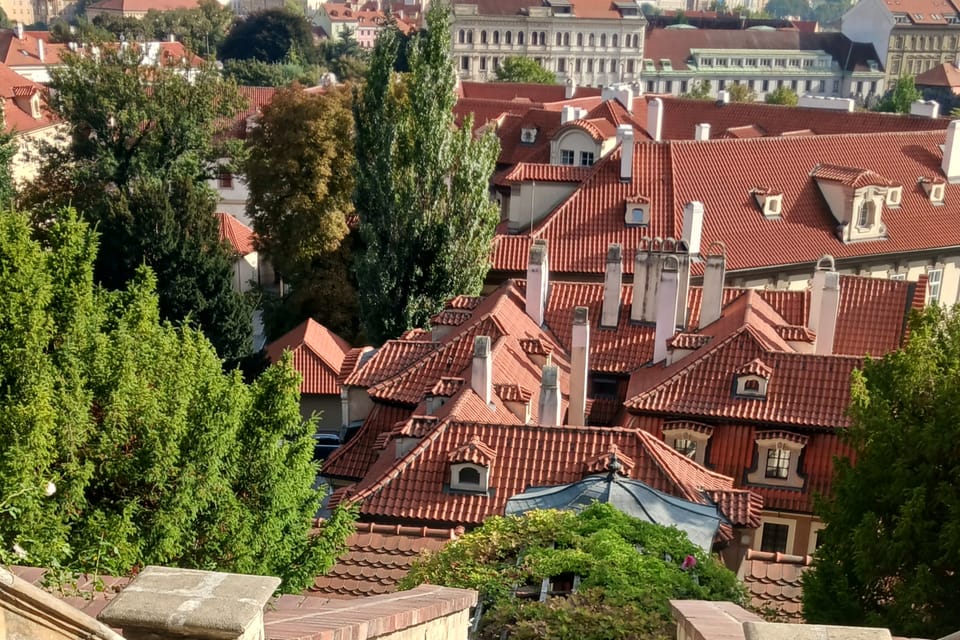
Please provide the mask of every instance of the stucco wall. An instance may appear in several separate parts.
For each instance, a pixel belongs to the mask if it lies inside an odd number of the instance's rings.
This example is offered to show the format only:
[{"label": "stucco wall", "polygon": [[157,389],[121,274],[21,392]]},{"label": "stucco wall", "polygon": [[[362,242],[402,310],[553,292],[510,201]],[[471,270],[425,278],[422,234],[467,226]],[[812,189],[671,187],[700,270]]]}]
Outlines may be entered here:
[{"label": "stucco wall", "polygon": [[464,610],[453,614],[435,619],[422,624],[384,635],[376,636],[377,640],[466,640],[468,636],[469,620],[469,610]]},{"label": "stucco wall", "polygon": [[300,401],[301,415],[305,418],[309,418],[314,412],[321,413],[317,426],[317,430],[334,433],[339,433],[341,424],[341,405],[339,396],[303,394]]}]

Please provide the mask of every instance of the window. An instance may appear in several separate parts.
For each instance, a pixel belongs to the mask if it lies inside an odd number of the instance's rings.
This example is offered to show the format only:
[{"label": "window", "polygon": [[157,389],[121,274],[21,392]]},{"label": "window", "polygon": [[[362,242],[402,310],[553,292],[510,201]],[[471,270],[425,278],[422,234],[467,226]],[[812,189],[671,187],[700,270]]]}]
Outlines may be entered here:
[{"label": "window", "polygon": [[465,43],[465,32],[462,28],[458,33],[458,43],[463,44]]},{"label": "window", "polygon": [[483,44],[487,44],[487,33],[485,30],[481,30],[480,35],[480,43]]},{"label": "window", "polygon": [[588,59],[587,62],[587,71],[588,73],[592,73],[594,69],[594,63],[593,59]]},{"label": "window", "polygon": [[558,32],[556,35],[555,40],[555,45],[559,47],[560,46],[562,46],[562,34]]},{"label": "window", "polygon": [[469,61],[469,57],[467,56],[462,56],[461,59],[461,69],[464,71],[469,71],[470,67]]},{"label": "window", "polygon": [[762,83],[762,89],[764,92],[769,91],[770,86],[769,84],[769,80],[763,80]]},{"label": "window", "polygon": [[575,60],[575,72],[579,74],[582,70],[582,60],[578,58],[578,59]]},{"label": "window", "polygon": [[588,46],[593,47],[595,46],[595,35],[591,33],[588,37]]},{"label": "window", "polygon": [[499,44],[500,42],[500,35],[499,31],[493,31],[492,38],[493,44]]},{"label": "window", "polygon": [[597,59],[597,70],[600,74],[605,72],[605,60],[601,59]]},{"label": "window", "polygon": [[458,483],[462,485],[473,485],[480,486],[480,471],[473,467],[465,467],[460,470],[458,476]]},{"label": "window", "polygon": [[886,203],[888,207],[897,208],[900,206],[902,198],[902,187],[890,187],[886,193]]},{"label": "window", "polygon": [[483,56],[479,58],[479,70],[482,71],[486,71],[487,69],[487,57]]},{"label": "window", "polygon": [[468,30],[466,34],[467,38],[467,43],[469,44],[473,44],[473,39],[474,41],[473,34],[473,30]]},{"label": "window", "polygon": [[678,452],[691,459],[695,459],[697,451],[697,442],[693,440],[676,438],[673,443],[673,448]]},{"label": "window", "polygon": [[768,449],[767,454],[765,474],[765,478],[782,479],[787,479],[789,476],[791,453],[788,449]]},{"label": "window", "polygon": [[533,31],[532,33],[531,31],[531,45],[535,45],[537,44],[538,36],[537,32]]},{"label": "window", "polygon": [[889,279],[896,281],[905,281],[906,277],[906,273],[895,273],[891,275]]},{"label": "window", "polygon": [[755,393],[759,393],[760,389],[760,381],[756,379],[749,379],[744,381],[743,390]]},{"label": "window", "polygon": [[860,204],[858,209],[857,224],[858,228],[868,228],[873,226],[874,203],[870,200],[864,199]]},{"label": "window", "polygon": [[511,31],[507,31],[506,33],[505,31],[505,43],[509,45],[512,44],[512,33]]},{"label": "window", "polygon": [[628,60],[627,63],[627,74],[631,74],[635,73],[635,64],[634,60]]},{"label": "window", "polygon": [[928,295],[930,303],[938,303],[940,299],[943,269],[938,268],[936,269],[929,269],[927,273],[928,277]]},{"label": "window", "polygon": [[561,73],[567,72],[566,71],[566,60],[563,58],[561,58],[557,60],[557,71]]},{"label": "window", "polygon": [[565,149],[561,149],[560,154],[560,165],[573,165],[575,160],[575,153],[573,150]]},{"label": "window", "polygon": [[571,33],[567,32],[563,34],[563,46],[570,46],[570,34]]},{"label": "window", "polygon": [[706,464],[706,453],[713,430],[709,425],[687,421],[667,422],[663,427],[664,442],[683,455],[702,465]]},{"label": "window", "polygon": [[576,43],[578,47],[582,47],[583,45],[583,34],[578,32],[576,40]]},{"label": "window", "polygon": [[594,163],[594,153],[592,152],[580,151],[580,166],[592,166]]},{"label": "window", "polygon": [[615,48],[619,47],[618,46],[618,34],[613,34],[611,38],[611,46]]},{"label": "window", "polygon": [[591,397],[596,398],[607,399],[618,400],[618,393],[619,385],[617,379],[608,377],[597,376],[592,378],[592,393]]},{"label": "window", "polygon": [[541,45],[546,45],[546,33],[544,32],[540,32],[539,43]]},{"label": "window", "polygon": [[221,189],[233,189],[233,175],[229,172],[224,171],[218,174],[218,187]]},{"label": "window", "polygon": [[654,93],[656,90],[656,86],[655,81],[651,80],[648,80],[646,84],[646,92],[649,93]]},{"label": "window", "polygon": [[766,522],[763,525],[761,544],[761,551],[786,553],[790,529],[789,525]]},{"label": "window", "polygon": [[601,34],[600,39],[600,46],[602,47],[606,47],[606,34]]},{"label": "window", "polygon": [[524,43],[524,32],[520,31],[522,32],[518,32],[517,37],[517,44],[519,45],[523,45]]}]

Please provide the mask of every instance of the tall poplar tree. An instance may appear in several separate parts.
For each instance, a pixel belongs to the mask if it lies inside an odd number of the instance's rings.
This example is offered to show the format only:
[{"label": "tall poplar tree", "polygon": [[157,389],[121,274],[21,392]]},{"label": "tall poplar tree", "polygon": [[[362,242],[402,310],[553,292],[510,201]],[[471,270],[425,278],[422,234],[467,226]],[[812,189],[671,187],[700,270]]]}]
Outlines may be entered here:
[{"label": "tall poplar tree", "polygon": [[452,295],[478,293],[489,268],[489,254],[498,212],[487,191],[500,146],[493,131],[474,137],[471,119],[457,130],[454,119],[456,77],[451,56],[449,5],[442,2],[433,4],[426,16],[426,30],[410,41],[408,52],[410,72],[397,78],[393,72],[402,42],[395,24],[383,32],[374,48],[366,85],[354,101],[356,134],[357,180],[355,206],[360,218],[359,232],[363,246],[356,263],[362,318],[368,337],[379,342],[397,336],[406,329],[424,325]]}]

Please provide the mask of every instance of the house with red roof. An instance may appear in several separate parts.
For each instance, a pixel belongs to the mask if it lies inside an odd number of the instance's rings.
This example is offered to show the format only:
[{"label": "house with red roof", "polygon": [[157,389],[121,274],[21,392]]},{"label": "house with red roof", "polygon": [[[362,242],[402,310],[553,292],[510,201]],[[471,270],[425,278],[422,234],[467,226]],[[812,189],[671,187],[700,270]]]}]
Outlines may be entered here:
[{"label": "house with red roof", "polygon": [[938,90],[949,96],[953,96],[960,95],[960,69],[957,65],[960,60],[955,60],[951,62],[946,62],[920,74],[915,77],[915,85],[919,90],[931,89]]},{"label": "house with red roof", "polygon": [[68,44],[50,42],[50,32],[34,31],[25,31],[22,24],[17,24],[11,29],[0,29],[0,62],[26,78],[42,84],[48,83],[50,79],[48,69],[51,65],[55,66],[61,64],[61,56],[70,49]]},{"label": "house with red roof", "polygon": [[86,7],[85,12],[88,18],[92,19],[100,15],[124,18],[143,18],[149,10],[162,11],[169,11],[183,9],[194,9],[199,6],[197,0],[101,0]]},{"label": "house with red roof", "polygon": [[34,178],[39,170],[39,151],[43,144],[63,144],[65,140],[65,128],[46,107],[44,87],[20,75],[4,64],[0,63],[0,104],[2,104],[3,130],[14,135],[17,151],[11,163],[13,177],[16,183],[22,184]]},{"label": "house with red roof", "polygon": [[[365,49],[372,49],[379,34],[387,23],[387,15],[383,2],[348,2],[327,2],[320,4],[313,18],[315,23],[324,30],[328,38],[335,40],[341,37],[343,33],[350,32],[360,46]],[[419,7],[397,3],[392,10],[398,27],[403,33],[408,34],[416,30],[416,19],[419,15]]]}]

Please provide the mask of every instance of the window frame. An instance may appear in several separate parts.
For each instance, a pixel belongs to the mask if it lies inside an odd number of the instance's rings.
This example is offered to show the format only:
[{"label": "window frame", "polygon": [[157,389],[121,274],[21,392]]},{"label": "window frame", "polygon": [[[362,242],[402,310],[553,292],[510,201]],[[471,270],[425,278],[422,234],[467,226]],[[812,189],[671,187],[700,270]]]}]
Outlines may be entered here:
[{"label": "window frame", "polygon": [[[771,520],[769,521],[765,520],[758,535],[760,539],[759,544],[760,550],[764,552],[778,552],[786,554],[790,552],[793,532],[793,528],[790,524]],[[782,550],[779,548],[767,548],[768,534],[768,530],[771,534],[772,542],[780,542],[782,534],[782,541],[783,545]]]},{"label": "window frame", "polygon": [[792,453],[788,448],[768,448],[765,463],[764,475],[765,479],[784,480],[789,479],[792,460]]},{"label": "window frame", "polygon": [[595,157],[595,153],[592,151],[580,151],[580,161],[579,166],[584,167],[589,167],[593,166],[596,160]]},{"label": "window frame", "polygon": [[567,166],[573,166],[575,162],[576,154],[575,150],[569,149],[560,149],[560,164]]}]

